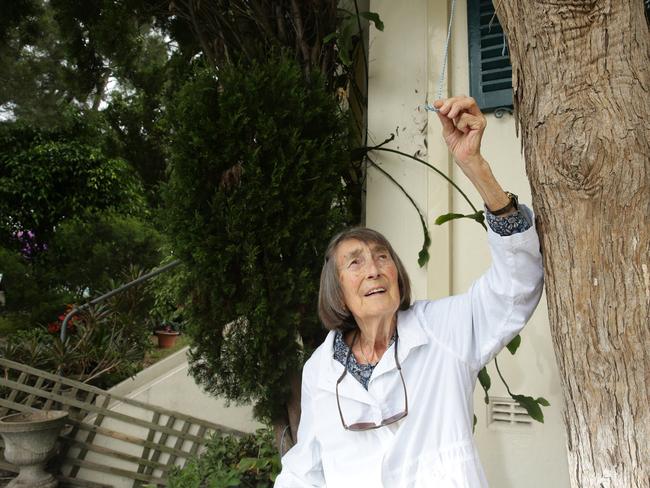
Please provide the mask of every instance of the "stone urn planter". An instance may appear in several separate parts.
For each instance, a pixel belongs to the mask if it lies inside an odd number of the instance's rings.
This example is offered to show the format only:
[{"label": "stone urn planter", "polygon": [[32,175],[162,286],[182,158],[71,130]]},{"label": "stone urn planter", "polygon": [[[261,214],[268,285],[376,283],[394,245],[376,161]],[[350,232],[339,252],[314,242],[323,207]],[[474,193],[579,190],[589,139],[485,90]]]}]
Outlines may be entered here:
[{"label": "stone urn planter", "polygon": [[19,475],[10,482],[7,488],[54,488],[58,485],[58,481],[44,470],[45,464],[53,452],[57,438],[62,428],[65,424],[68,413],[64,411],[41,411],[28,413],[17,413],[0,418],[0,434],[4,440],[5,447],[4,456],[8,462],[19,467]]}]

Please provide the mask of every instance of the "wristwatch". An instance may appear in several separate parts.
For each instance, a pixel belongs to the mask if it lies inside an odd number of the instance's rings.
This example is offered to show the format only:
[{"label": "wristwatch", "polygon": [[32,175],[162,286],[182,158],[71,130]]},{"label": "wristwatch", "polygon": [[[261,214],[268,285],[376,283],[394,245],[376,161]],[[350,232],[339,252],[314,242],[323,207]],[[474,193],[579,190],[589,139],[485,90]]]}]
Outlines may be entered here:
[{"label": "wristwatch", "polygon": [[499,209],[489,212],[497,216],[507,212],[514,208],[516,211],[518,208],[518,196],[510,192],[506,191],[506,194],[510,200],[507,205]]}]

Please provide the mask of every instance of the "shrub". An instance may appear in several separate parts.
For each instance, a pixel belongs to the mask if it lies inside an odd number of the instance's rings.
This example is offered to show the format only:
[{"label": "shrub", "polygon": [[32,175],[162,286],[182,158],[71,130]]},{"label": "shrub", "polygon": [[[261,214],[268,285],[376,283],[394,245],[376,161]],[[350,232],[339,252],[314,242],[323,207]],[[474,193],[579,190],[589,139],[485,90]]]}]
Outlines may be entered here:
[{"label": "shrub", "polygon": [[123,214],[140,215],[145,211],[145,201],[142,185],[139,178],[126,161],[109,157],[90,138],[99,133],[80,120],[75,120],[72,126],[50,130],[34,128],[19,122],[0,122],[0,229],[4,246],[21,245],[14,236],[19,231],[34,233],[38,240],[35,244],[41,249],[60,222],[86,214],[106,210],[113,210]]},{"label": "shrub", "polygon": [[342,176],[349,168],[346,124],[334,99],[325,91],[322,80],[316,76],[306,80],[299,66],[291,59],[271,54],[266,61],[222,67],[218,72],[200,67],[169,103],[171,177],[165,194],[167,231],[174,250],[187,266],[186,296],[190,297],[188,330],[193,339],[191,373],[209,391],[237,401],[257,401],[256,412],[261,418],[276,420],[286,415],[285,404],[290,394],[290,378],[300,372],[304,353],[321,342],[325,334],[316,315],[317,290],[324,249],[331,235],[351,220]]},{"label": "shrub", "polygon": [[[123,331],[122,334],[127,341],[135,346],[140,360],[146,351],[151,347],[150,338],[154,322],[151,316],[151,310],[154,304],[154,297],[149,287],[145,283],[141,283],[117,294],[104,302],[115,314]],[[141,267],[132,265],[122,274],[120,283],[113,281],[109,282],[109,289],[116,289],[120,284],[131,282],[146,273]]]},{"label": "shrub", "polygon": [[169,488],[194,488],[213,487],[272,488],[274,480],[280,470],[280,459],[274,444],[274,437],[271,429],[260,429],[254,434],[250,434],[240,438],[229,435],[216,435],[208,442],[206,451],[197,458],[190,459],[182,470],[176,469],[169,478]]},{"label": "shrub", "polygon": [[140,342],[135,340],[126,317],[105,305],[95,306],[72,317],[68,324],[65,348],[59,336],[64,317],[72,309],[71,304],[67,309],[62,311],[56,320],[49,323],[47,327],[38,327],[17,332],[8,337],[6,343],[0,345],[0,355],[12,360],[83,382],[89,382],[97,386],[104,387],[110,386],[134,374],[138,371],[144,357],[144,351]]},{"label": "shrub", "polygon": [[121,280],[133,278],[133,273],[128,272],[129,268],[135,266],[141,269],[149,269],[157,266],[162,260],[160,235],[151,224],[137,217],[117,214],[113,212],[102,212],[94,216],[88,216],[84,219],[69,219],[57,226],[49,245],[48,252],[43,256],[44,264],[52,274],[51,280],[57,286],[73,291],[79,295],[86,290],[92,294],[105,292],[120,284]]},{"label": "shrub", "polygon": [[[8,331],[47,324],[57,314],[66,303],[85,301],[88,296],[101,294],[134,279],[147,270],[158,265],[162,257],[160,235],[150,224],[137,217],[106,212],[102,212],[92,216],[86,215],[87,220],[67,219],[58,225],[49,242],[48,248],[34,257],[26,256],[20,252],[0,247],[0,271],[4,276],[0,284],[5,291],[6,305],[0,312],[0,327]],[[134,318],[133,331],[151,330],[147,319],[154,300],[149,288],[142,287],[129,291],[115,299],[117,309],[123,312],[129,307],[129,317]]]},{"label": "shrub", "polygon": [[35,269],[32,262],[18,251],[5,248],[0,246],[0,273],[2,277],[0,288],[4,293],[5,304],[0,309],[0,332],[5,336],[16,330],[31,327],[38,323],[44,323],[57,313],[63,305],[72,295],[61,289],[52,289],[45,285],[39,269]]},{"label": "shrub", "polygon": [[[186,267],[182,264],[153,278],[148,285],[149,291],[153,297],[154,304],[150,311],[151,319],[154,323],[154,330],[158,327],[163,327],[170,324],[174,330],[182,332],[185,330],[186,320],[186,316],[185,307],[187,303],[187,296],[184,291],[184,286],[188,279]],[[175,258],[169,255],[161,264],[161,266],[169,263]]]}]

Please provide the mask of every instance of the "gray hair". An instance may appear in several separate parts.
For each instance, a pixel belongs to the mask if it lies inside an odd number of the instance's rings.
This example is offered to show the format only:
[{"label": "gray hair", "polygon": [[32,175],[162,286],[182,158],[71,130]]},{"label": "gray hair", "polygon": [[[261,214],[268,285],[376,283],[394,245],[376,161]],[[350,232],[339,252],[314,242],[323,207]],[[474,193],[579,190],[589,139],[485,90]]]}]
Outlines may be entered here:
[{"label": "gray hair", "polygon": [[410,280],[404,266],[387,239],[380,232],[364,227],[355,227],[343,231],[333,237],[327,247],[320,279],[320,286],[318,300],[318,314],[325,327],[330,330],[351,330],[357,328],[356,321],[346,306],[341,288],[335,255],[338,245],[345,240],[355,239],[367,244],[377,244],[387,249],[398,271],[398,282],[400,294],[399,310],[404,310],[410,307],[411,297]]}]

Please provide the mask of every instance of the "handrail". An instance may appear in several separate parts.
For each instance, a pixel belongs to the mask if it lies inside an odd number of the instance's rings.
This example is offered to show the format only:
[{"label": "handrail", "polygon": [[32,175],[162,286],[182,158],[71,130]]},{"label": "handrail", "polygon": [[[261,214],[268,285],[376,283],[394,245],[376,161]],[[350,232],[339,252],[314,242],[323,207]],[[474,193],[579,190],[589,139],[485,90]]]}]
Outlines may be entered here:
[{"label": "handrail", "polygon": [[182,263],[177,259],[146,274],[137,278],[134,280],[104,294],[78,307],[75,306],[66,316],[63,321],[61,328],[60,337],[64,348],[65,346],[67,323],[72,316],[80,311],[103,301],[123,291],[171,269]]}]

